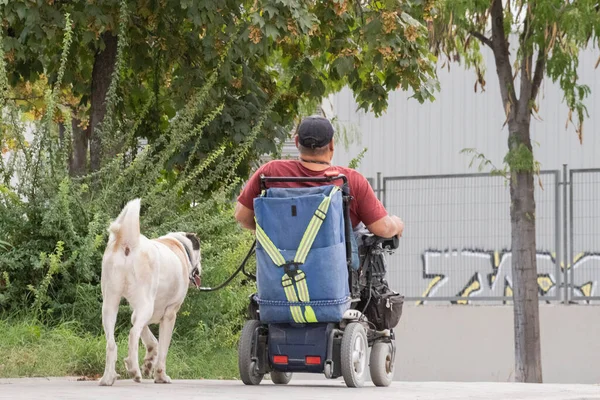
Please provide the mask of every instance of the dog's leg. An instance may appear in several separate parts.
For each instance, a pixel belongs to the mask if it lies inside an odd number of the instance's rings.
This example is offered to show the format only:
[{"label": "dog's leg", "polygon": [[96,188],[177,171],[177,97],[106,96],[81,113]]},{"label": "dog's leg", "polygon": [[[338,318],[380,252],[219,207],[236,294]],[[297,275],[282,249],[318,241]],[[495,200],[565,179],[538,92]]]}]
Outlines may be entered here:
[{"label": "dog's leg", "polygon": [[147,325],[142,329],[141,338],[146,348],[146,354],[144,360],[143,368],[143,372],[145,376],[151,376],[153,369],[157,359],[158,349],[158,341],[155,337]]},{"label": "dog's leg", "polygon": [[159,331],[159,347],[158,358],[154,376],[155,383],[171,383],[171,379],[166,373],[166,359],[175,323],[178,307],[176,308],[168,308],[160,324]]},{"label": "dog's leg", "polygon": [[114,295],[108,295],[103,299],[102,310],[102,320],[106,338],[106,357],[104,374],[100,382],[100,386],[112,386],[117,378],[119,377],[115,370],[115,365],[117,357],[117,347],[114,336],[114,332],[120,299]]},{"label": "dog's leg", "polygon": [[140,383],[142,378],[141,375],[138,358],[139,343],[141,334],[144,327],[146,327],[152,316],[152,310],[151,301],[142,302],[143,306],[133,311],[132,318],[132,323],[133,327],[130,329],[128,348],[128,357],[124,359],[125,367],[134,381]]}]

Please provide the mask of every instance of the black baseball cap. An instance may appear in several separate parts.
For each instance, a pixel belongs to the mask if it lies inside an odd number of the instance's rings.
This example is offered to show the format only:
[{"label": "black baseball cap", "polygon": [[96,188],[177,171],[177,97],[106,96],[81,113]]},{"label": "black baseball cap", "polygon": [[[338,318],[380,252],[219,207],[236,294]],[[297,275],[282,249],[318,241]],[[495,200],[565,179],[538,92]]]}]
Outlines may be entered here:
[{"label": "black baseball cap", "polygon": [[313,149],[323,147],[330,143],[334,134],[334,129],[330,121],[326,118],[319,115],[313,115],[303,119],[298,127],[297,132],[300,144],[305,147]]}]

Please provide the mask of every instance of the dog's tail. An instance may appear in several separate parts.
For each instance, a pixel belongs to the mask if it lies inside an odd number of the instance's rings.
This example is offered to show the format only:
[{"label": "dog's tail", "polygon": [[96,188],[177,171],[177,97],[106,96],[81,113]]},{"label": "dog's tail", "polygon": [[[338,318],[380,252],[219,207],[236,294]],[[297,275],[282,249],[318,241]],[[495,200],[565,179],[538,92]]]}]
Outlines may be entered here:
[{"label": "dog's tail", "polygon": [[140,224],[139,220],[140,208],[140,199],[138,198],[128,202],[119,215],[116,220],[112,222],[108,229],[108,231],[114,235],[116,241],[120,243],[125,249],[128,254],[130,248],[134,247],[138,244],[140,236]]}]

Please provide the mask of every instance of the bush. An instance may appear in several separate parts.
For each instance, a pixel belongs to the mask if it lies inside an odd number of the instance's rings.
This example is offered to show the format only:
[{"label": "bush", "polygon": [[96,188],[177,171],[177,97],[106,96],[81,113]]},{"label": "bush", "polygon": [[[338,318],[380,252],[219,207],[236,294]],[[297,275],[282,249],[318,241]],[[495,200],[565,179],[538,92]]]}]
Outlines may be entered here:
[{"label": "bush", "polygon": [[[233,197],[239,189],[241,180],[235,173],[241,163],[246,162],[264,121],[270,113],[270,104],[257,116],[255,128],[240,144],[222,143],[200,160],[194,158],[171,169],[170,161],[179,154],[182,144],[199,140],[203,129],[223,110],[221,105],[209,111],[206,100],[216,77],[218,68],[170,123],[165,133],[155,142],[143,146],[134,139],[136,128],[145,117],[145,111],[136,116],[119,116],[120,120],[108,122],[116,131],[111,137],[123,137],[123,142],[133,144],[107,162],[99,171],[80,177],[70,176],[68,161],[72,133],[69,111],[57,107],[55,99],[60,79],[47,89],[42,119],[24,123],[21,112],[17,106],[0,98],[0,149],[12,151],[9,160],[0,159],[0,315],[9,322],[0,322],[0,353],[6,354],[0,368],[0,375],[70,374],[94,374],[102,371],[104,363],[104,342],[101,321],[101,296],[99,288],[102,256],[107,238],[107,227],[130,199],[142,197],[141,230],[147,237],[155,237],[171,231],[196,232],[201,240],[203,280],[204,285],[215,285],[226,279],[238,266],[252,243],[252,236],[237,226],[233,217]],[[223,361],[215,354],[232,356],[249,296],[255,285],[239,276],[225,289],[212,293],[190,292],[177,319],[171,357],[177,361],[173,377],[194,377],[214,364],[216,373],[229,376],[234,365],[230,360],[218,369],[215,365]],[[120,356],[126,347],[124,338],[130,326],[130,308],[123,302],[120,310],[116,332],[120,339]],[[35,138],[28,143],[25,133],[30,128]],[[116,101],[116,92],[110,91],[109,106]],[[66,65],[67,53],[65,46],[60,69]],[[0,64],[0,84],[5,78]],[[212,356],[212,361],[199,361],[205,356]]]}]

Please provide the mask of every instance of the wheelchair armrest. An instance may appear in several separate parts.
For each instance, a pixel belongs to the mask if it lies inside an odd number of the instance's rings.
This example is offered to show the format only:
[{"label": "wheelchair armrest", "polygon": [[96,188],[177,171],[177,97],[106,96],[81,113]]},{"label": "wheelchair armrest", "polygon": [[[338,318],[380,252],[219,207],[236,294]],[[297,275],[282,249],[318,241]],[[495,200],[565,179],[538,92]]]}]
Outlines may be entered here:
[{"label": "wheelchair armrest", "polygon": [[394,250],[398,248],[399,244],[399,240],[398,236],[394,236],[391,238],[381,238],[382,240],[382,247],[385,248],[389,248],[390,250]]},{"label": "wheelchair armrest", "polygon": [[371,246],[381,244],[383,249],[387,248],[390,250],[394,250],[398,248],[399,244],[399,239],[396,235],[391,238],[386,238],[375,235],[370,234],[368,235],[363,235],[363,242],[365,246]]}]

